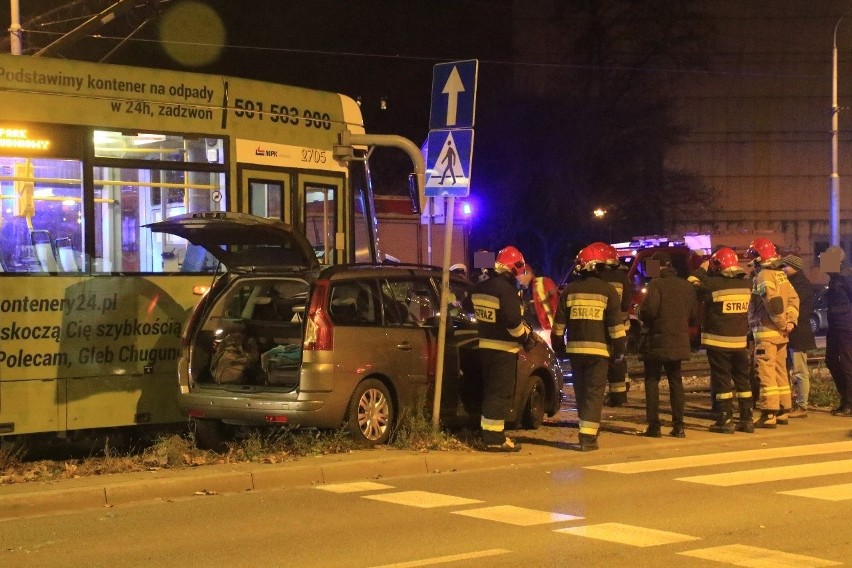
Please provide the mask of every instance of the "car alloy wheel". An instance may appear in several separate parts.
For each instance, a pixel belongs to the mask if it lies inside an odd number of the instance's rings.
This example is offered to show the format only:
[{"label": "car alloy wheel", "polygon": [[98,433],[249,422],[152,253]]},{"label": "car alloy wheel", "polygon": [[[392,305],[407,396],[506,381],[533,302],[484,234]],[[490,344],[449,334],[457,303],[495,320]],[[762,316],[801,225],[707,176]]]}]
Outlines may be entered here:
[{"label": "car alloy wheel", "polygon": [[540,376],[534,375],[529,378],[529,382],[525,392],[525,396],[521,398],[524,402],[522,417],[522,425],[528,429],[537,429],[542,425],[545,413],[545,391],[544,384]]},{"label": "car alloy wheel", "polygon": [[348,427],[353,437],[358,444],[364,446],[371,446],[385,443],[389,438],[394,417],[393,403],[388,390],[384,383],[376,379],[366,379],[357,386],[350,400],[348,412]]}]

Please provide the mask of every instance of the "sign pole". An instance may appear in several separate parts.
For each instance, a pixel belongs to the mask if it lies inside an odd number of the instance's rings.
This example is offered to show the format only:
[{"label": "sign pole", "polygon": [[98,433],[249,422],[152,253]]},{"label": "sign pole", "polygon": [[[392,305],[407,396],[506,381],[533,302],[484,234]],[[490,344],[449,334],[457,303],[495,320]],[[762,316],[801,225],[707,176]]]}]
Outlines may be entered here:
[{"label": "sign pole", "polygon": [[435,389],[432,416],[432,424],[435,429],[439,426],[444,366],[448,313],[450,308],[449,269],[451,258],[452,239],[454,216],[454,196],[450,195],[447,199],[447,210],[445,214],[445,227],[444,250],[440,304],[441,308],[439,321],[435,379]]}]

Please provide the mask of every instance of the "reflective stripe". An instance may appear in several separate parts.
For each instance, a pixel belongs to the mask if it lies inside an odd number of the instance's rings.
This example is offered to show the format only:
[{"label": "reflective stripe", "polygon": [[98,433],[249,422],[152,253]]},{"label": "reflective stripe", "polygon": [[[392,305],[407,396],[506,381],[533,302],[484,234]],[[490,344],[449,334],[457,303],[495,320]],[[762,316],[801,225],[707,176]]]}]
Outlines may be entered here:
[{"label": "reflective stripe", "polygon": [[514,342],[480,338],[479,341],[479,348],[484,349],[489,349],[513,353],[517,353],[520,349],[519,343]]},{"label": "reflective stripe", "polygon": [[605,309],[607,305],[607,298],[598,294],[569,294],[566,300],[566,305],[570,307],[575,306],[600,308]]},{"label": "reflective stripe", "polygon": [[505,424],[504,420],[491,419],[485,418],[483,415],[481,418],[481,429],[494,432],[503,432],[505,428]]},{"label": "reflective stripe", "polygon": [[728,400],[733,399],[734,395],[732,392],[727,392],[723,393],[717,393],[715,396],[716,400]]},{"label": "reflective stripe", "polygon": [[471,294],[471,299],[472,303],[496,309],[500,308],[499,298],[491,295],[478,293]]},{"label": "reflective stripe", "polygon": [[690,275],[687,279],[687,281],[691,282],[692,284],[697,285],[701,284],[701,280],[698,278],[694,276]]},{"label": "reflective stripe", "polygon": [[749,399],[753,398],[753,393],[750,391],[738,391],[736,394],[737,398],[742,399]]},{"label": "reflective stripe", "polygon": [[611,393],[627,392],[627,382],[614,382],[609,384],[609,389]]},{"label": "reflective stripe", "polygon": [[749,302],[751,298],[751,293],[749,289],[745,288],[741,289],[730,289],[716,290],[712,292],[712,298],[714,302],[724,301],[724,300]]},{"label": "reflective stripe", "polygon": [[779,395],[784,395],[791,394],[791,390],[789,386],[790,385],[783,385],[778,387],[778,391]]},{"label": "reflective stripe", "polygon": [[552,330],[553,334],[559,337],[563,336],[565,331],[566,325],[567,324],[555,324]]},{"label": "reflective stripe", "polygon": [[521,337],[526,333],[526,329],[525,325],[522,321],[519,325],[511,329],[507,328],[507,332],[514,337]]},{"label": "reflective stripe", "polygon": [[747,340],[746,336],[729,336],[707,333],[701,333],[701,343],[706,346],[733,349],[747,348]]},{"label": "reflective stripe", "polygon": [[540,300],[540,303],[544,311],[550,325],[553,326],[554,317],[551,310],[549,302],[547,298],[547,294],[544,288],[544,278],[538,278],[535,282],[535,290]]},{"label": "reflective stripe", "polygon": [[607,328],[609,333],[609,335],[612,339],[616,339],[621,338],[626,336],[626,333],[624,324],[617,324],[616,326],[612,326]]},{"label": "reflective stripe", "polygon": [[579,423],[579,433],[593,436],[598,434],[599,427],[599,423],[592,422],[588,421],[580,420]]},{"label": "reflective stripe", "polygon": [[568,341],[566,344],[566,352],[569,353],[589,355],[596,355],[609,358],[610,354],[607,343],[576,341]]},{"label": "reflective stripe", "polygon": [[784,337],[779,331],[767,328],[758,328],[754,333],[755,340],[778,338]]},{"label": "reflective stripe", "polygon": [[779,393],[779,386],[762,386],[761,389],[763,396],[777,396]]}]

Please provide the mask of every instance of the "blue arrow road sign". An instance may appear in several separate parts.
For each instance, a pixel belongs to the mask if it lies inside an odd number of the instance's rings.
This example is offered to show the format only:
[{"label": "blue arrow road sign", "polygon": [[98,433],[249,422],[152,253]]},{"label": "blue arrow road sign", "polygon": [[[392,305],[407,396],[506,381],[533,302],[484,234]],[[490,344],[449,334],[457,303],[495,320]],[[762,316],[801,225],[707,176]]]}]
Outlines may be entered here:
[{"label": "blue arrow road sign", "polygon": [[430,130],[457,128],[473,128],[475,116],[475,106],[478,66],[478,60],[467,60],[435,65],[433,69],[433,77],[430,122]]},{"label": "blue arrow road sign", "polygon": [[428,146],[426,165],[426,175],[425,196],[445,196],[464,197],[469,195],[473,147],[473,129],[459,129],[457,130],[436,130],[430,131],[427,142]]}]

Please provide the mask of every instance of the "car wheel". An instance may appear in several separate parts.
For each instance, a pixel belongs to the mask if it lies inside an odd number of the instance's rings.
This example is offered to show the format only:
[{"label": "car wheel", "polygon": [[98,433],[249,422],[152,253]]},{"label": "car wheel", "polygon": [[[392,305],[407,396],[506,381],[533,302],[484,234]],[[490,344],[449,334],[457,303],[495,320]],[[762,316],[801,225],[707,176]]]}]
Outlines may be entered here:
[{"label": "car wheel", "polygon": [[395,416],[393,403],[388,390],[384,383],[376,379],[366,379],[357,386],[353,393],[348,406],[347,417],[347,427],[356,443],[361,446],[368,447],[383,444],[388,441]]},{"label": "car wheel", "polygon": [[529,382],[522,398],[524,402],[522,417],[522,426],[527,429],[537,429],[542,425],[545,414],[545,408],[546,394],[543,381],[540,376],[530,376]]},{"label": "car wheel", "polygon": [[809,323],[812,333],[815,335],[819,333],[819,322],[817,316],[814,314],[812,314],[809,319]]},{"label": "car wheel", "polygon": [[225,425],[220,420],[200,419],[191,419],[191,430],[194,434],[195,444],[197,448],[205,450],[210,450],[221,453],[227,450]]}]

